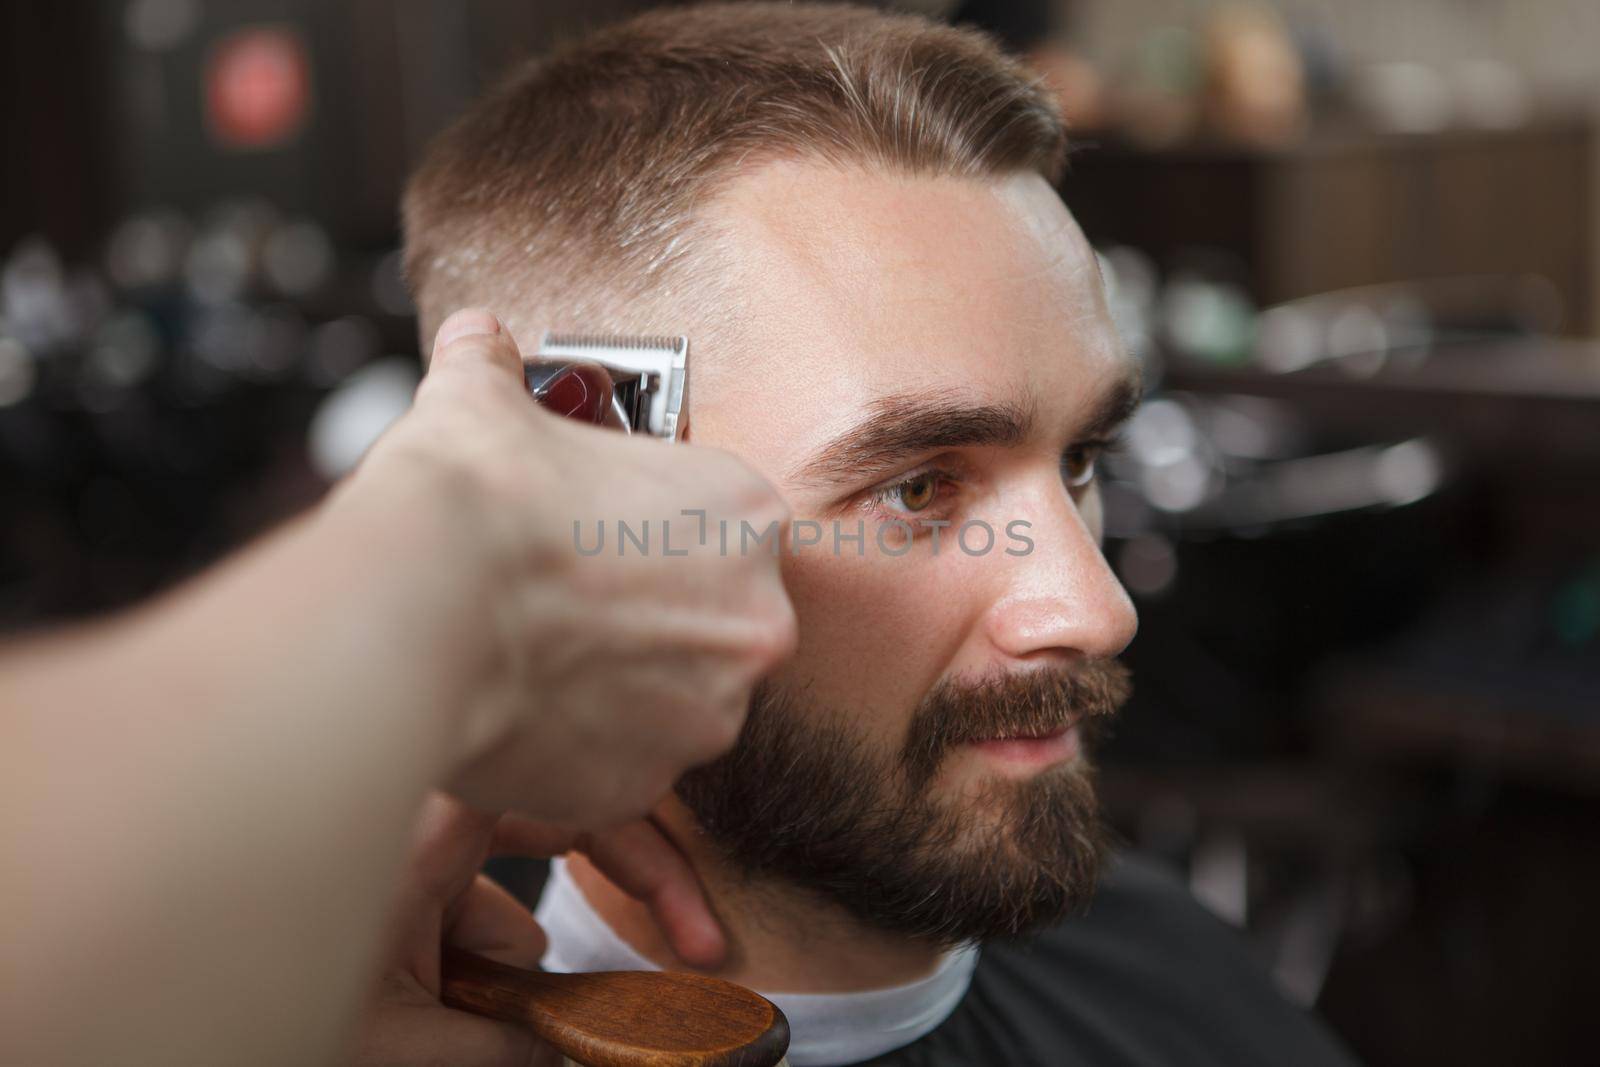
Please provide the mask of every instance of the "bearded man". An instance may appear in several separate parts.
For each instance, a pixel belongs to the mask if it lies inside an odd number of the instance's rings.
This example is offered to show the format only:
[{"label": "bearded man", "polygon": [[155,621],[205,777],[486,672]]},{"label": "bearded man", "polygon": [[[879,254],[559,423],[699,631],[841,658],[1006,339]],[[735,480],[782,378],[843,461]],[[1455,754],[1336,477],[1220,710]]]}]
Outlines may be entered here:
[{"label": "bearded man", "polygon": [[[518,71],[439,138],[406,192],[406,259],[426,338],[458,306],[483,305],[527,351],[546,328],[692,338],[686,439],[734,452],[777,486],[794,513],[782,566],[801,629],[798,653],[760,687],[735,750],[683,778],[653,820],[689,861],[727,935],[727,955],[707,971],[762,991],[789,1015],[792,1064],[1316,1064],[1349,1062],[1334,1040],[1278,994],[1231,934],[1165,879],[1128,861],[1106,862],[1088,757],[1091,738],[1129,692],[1116,657],[1135,634],[1135,611],[1103,557],[1096,463],[1138,401],[1139,371],[1115,336],[1094,255],[1055,190],[1066,142],[1055,105],[1024,69],[978,33],[850,6],[749,3],[660,10],[594,34]],[[690,966],[655,914],[581,856],[557,862],[537,915],[550,940],[543,965],[560,971]]]}]

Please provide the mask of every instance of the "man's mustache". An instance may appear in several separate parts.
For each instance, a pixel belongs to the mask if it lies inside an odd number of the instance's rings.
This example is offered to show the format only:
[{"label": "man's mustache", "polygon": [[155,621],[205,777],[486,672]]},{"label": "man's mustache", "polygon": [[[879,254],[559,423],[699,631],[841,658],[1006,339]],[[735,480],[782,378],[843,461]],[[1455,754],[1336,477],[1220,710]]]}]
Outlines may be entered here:
[{"label": "man's mustache", "polygon": [[1001,675],[970,686],[946,681],[930,691],[913,717],[902,756],[914,787],[920,787],[929,781],[946,755],[958,744],[995,738],[1039,736],[1111,716],[1126,702],[1131,692],[1130,671],[1115,659],[1090,659],[1071,665]]}]

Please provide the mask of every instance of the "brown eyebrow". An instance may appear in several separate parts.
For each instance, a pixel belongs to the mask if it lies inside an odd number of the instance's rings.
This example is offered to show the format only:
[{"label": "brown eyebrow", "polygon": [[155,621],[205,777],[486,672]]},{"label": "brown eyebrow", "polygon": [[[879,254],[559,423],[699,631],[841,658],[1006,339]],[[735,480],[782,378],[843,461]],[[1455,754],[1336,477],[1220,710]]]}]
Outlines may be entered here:
[{"label": "brown eyebrow", "polygon": [[941,448],[984,445],[1015,445],[1027,437],[1033,426],[1032,410],[1018,405],[968,405],[943,395],[906,394],[883,397],[871,404],[871,414],[859,424],[832,439],[792,472],[793,481],[801,484],[826,485],[888,474],[909,456]]},{"label": "brown eyebrow", "polygon": [[[965,404],[947,395],[901,394],[880,398],[871,405],[871,414],[857,425],[832,439],[791,472],[794,483],[821,487],[887,475],[911,456],[944,448],[979,446],[1014,446],[1025,440],[1033,431],[1036,416],[1031,405],[1008,404],[980,405]],[[1084,440],[1106,436],[1131,414],[1141,399],[1140,377],[1135,373],[1121,378],[1098,398],[1080,434]]]},{"label": "brown eyebrow", "polygon": [[1107,437],[1120,425],[1129,419],[1143,401],[1143,380],[1139,364],[1133,362],[1131,370],[1119,379],[1098,398],[1081,431],[1081,438],[1088,440]]}]

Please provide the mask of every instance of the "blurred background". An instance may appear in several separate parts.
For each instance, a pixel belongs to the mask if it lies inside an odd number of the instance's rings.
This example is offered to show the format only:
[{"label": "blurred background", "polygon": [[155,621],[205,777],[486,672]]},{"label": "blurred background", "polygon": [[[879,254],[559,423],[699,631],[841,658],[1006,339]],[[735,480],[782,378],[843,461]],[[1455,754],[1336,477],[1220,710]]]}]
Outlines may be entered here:
[{"label": "blurred background", "polygon": [[[1600,7],[1591,0],[1071,0],[923,0],[899,5],[987,28],[1028,59],[1059,95],[1077,133],[1063,195],[1100,252],[1120,328],[1147,365],[1152,392],[1107,476],[1108,555],[1139,603],[1143,627],[1130,655],[1139,690],[1105,754],[1104,795],[1125,840],[1176,865],[1208,906],[1243,929],[1290,996],[1317,1007],[1370,1064],[1597,1063],[1591,1002],[1600,987],[1600,473],[1600,230],[1594,118],[1600,99]],[[397,191],[427,138],[511,62],[647,4],[608,0],[105,0],[6,2],[0,16],[0,632],[116,608],[161,589],[315,499],[407,401],[418,376],[414,322],[398,270]]]}]

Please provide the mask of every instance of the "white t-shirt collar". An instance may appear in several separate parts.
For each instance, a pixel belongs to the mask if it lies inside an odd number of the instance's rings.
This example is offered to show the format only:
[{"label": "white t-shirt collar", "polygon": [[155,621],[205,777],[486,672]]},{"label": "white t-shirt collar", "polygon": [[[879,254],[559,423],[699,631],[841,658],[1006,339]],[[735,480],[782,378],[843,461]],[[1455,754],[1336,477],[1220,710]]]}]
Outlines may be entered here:
[{"label": "white t-shirt collar", "polygon": [[[792,1067],[831,1067],[858,1062],[909,1044],[933,1030],[954,1011],[968,989],[980,953],[974,945],[948,952],[932,975],[908,984],[869,991],[838,994],[762,993],[785,1013],[792,1031],[788,1060]],[[550,940],[542,968],[555,972],[614,970],[658,970],[658,966],[635,951],[596,914],[559,858],[552,862],[550,876],[535,914]]]}]

